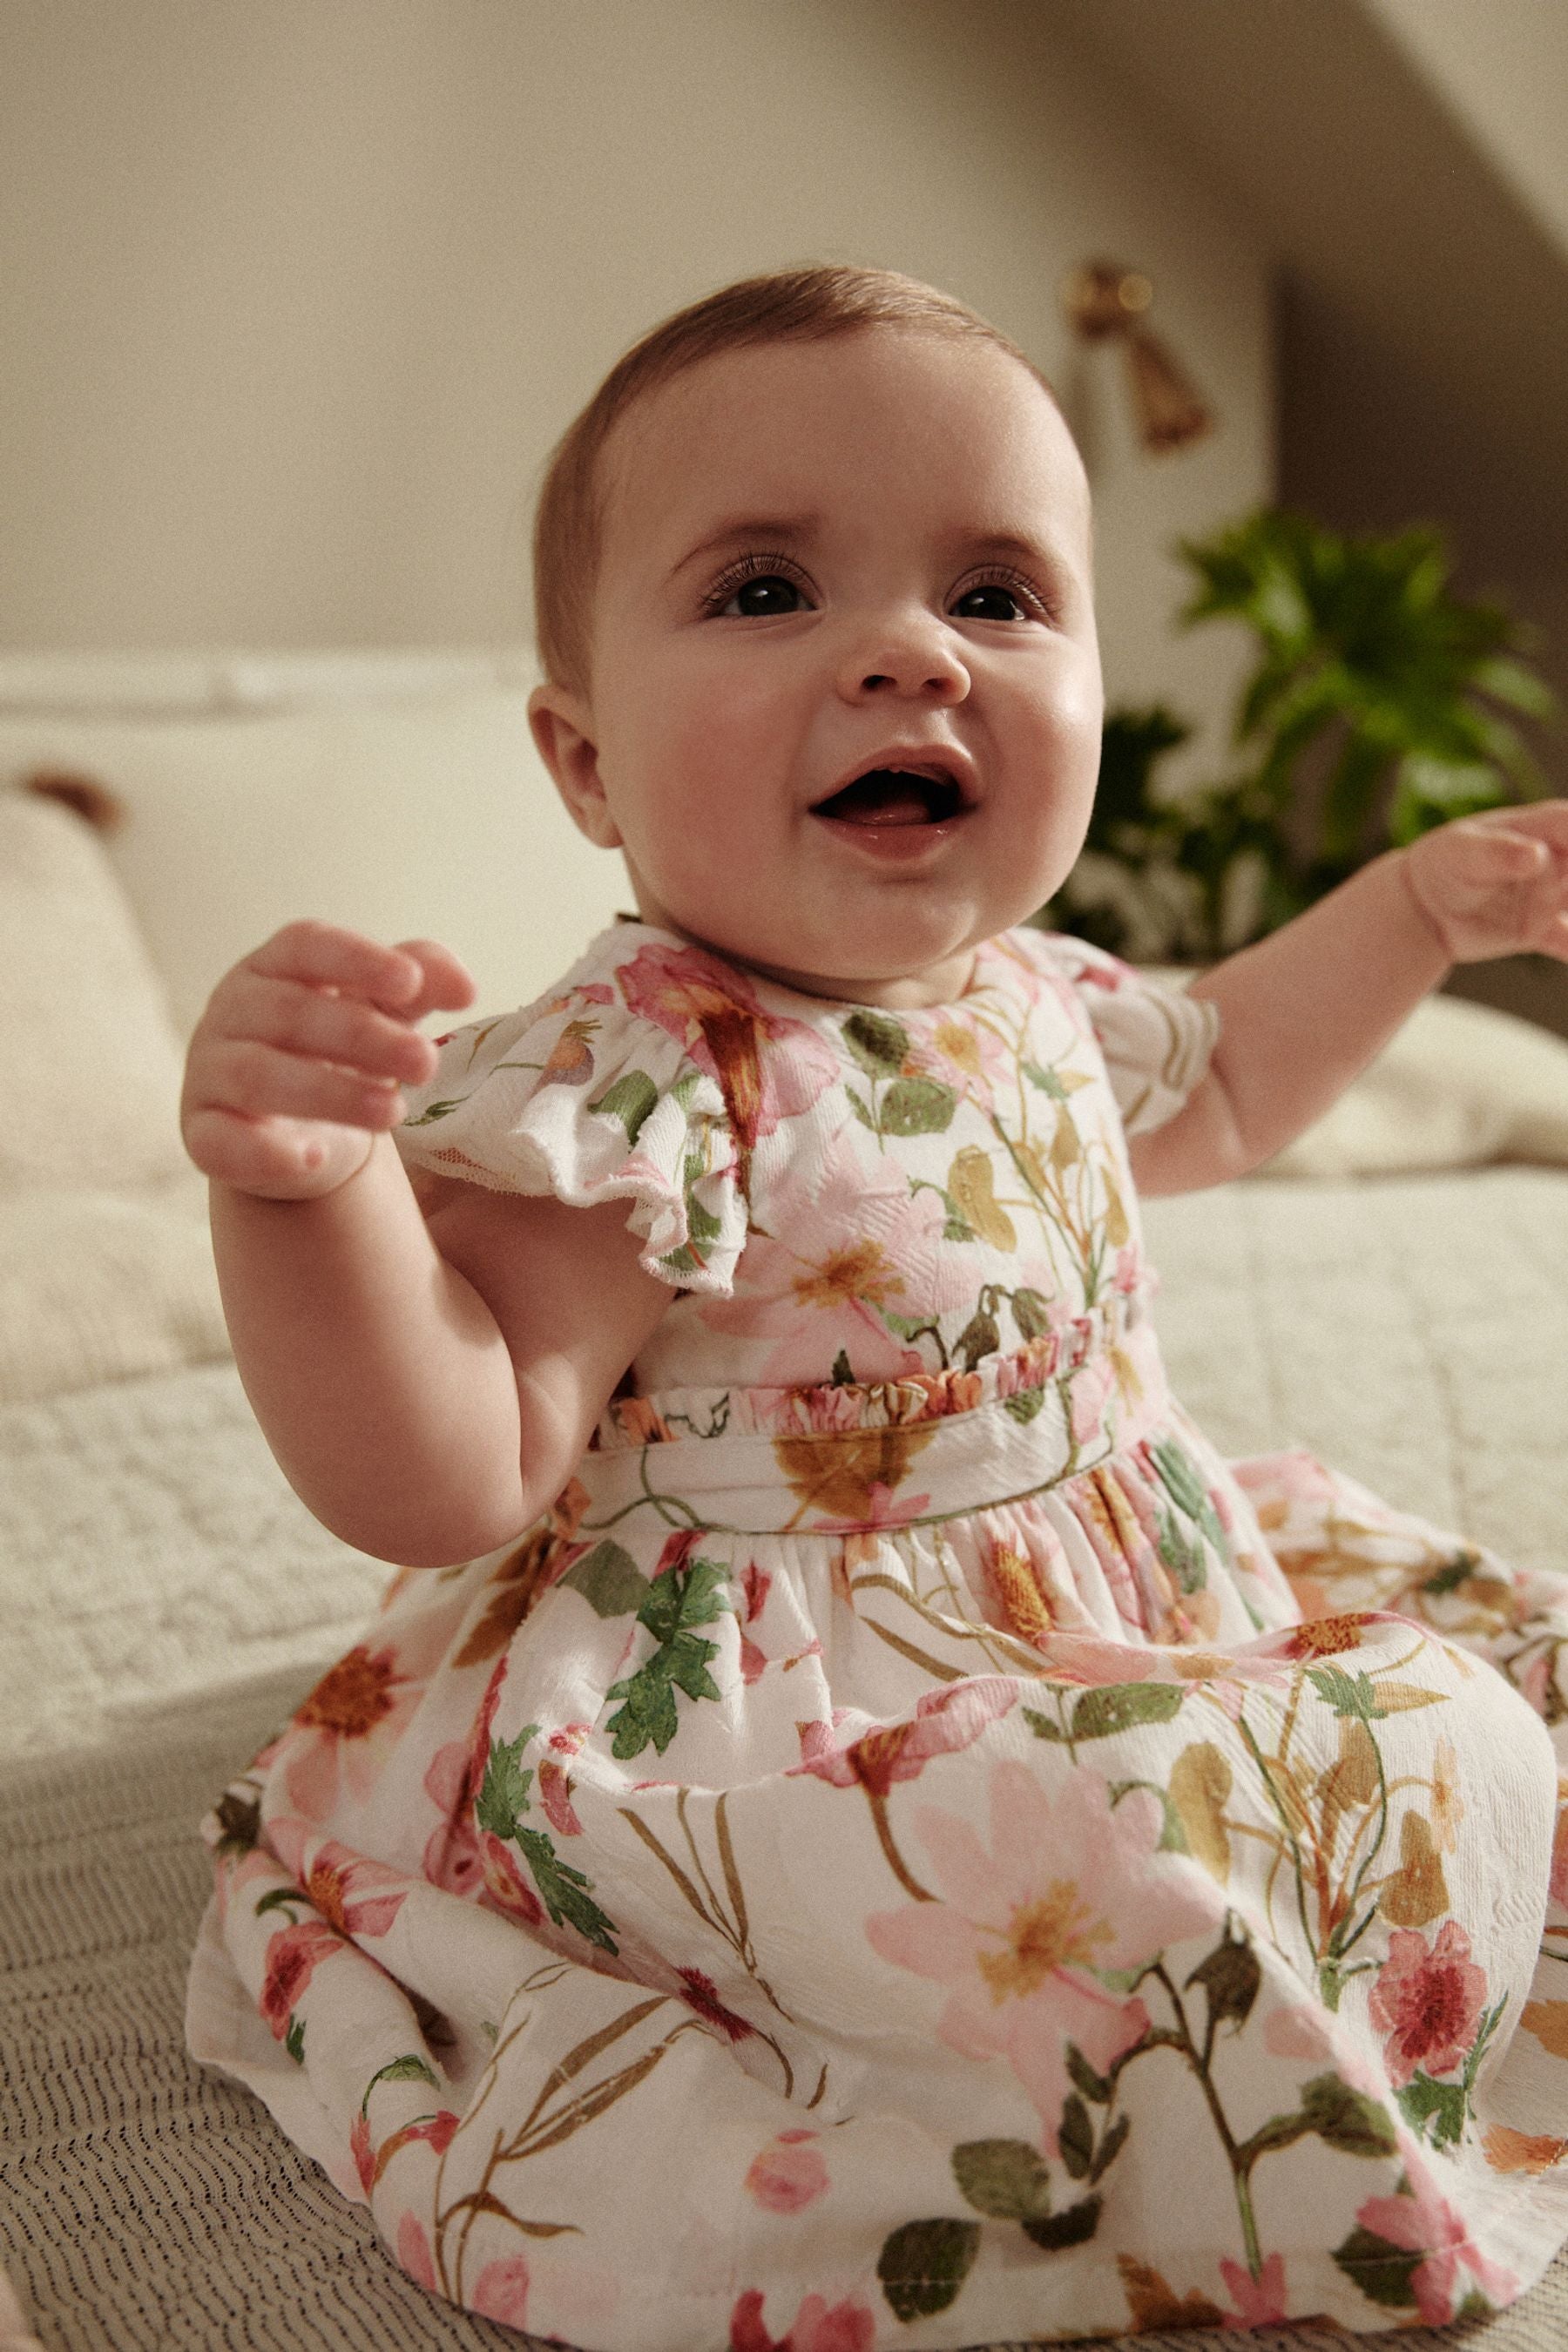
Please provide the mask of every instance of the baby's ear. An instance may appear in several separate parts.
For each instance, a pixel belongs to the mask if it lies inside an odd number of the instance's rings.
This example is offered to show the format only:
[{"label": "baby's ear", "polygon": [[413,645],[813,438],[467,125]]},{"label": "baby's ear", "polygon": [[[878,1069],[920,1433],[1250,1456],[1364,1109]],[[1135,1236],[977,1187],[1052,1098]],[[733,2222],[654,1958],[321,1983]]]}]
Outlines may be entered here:
[{"label": "baby's ear", "polygon": [[531,693],[528,708],[530,725],[537,747],[577,827],[595,845],[612,849],[622,846],[622,838],[608,806],[600,775],[591,710],[582,698],[564,688],[549,682]]}]

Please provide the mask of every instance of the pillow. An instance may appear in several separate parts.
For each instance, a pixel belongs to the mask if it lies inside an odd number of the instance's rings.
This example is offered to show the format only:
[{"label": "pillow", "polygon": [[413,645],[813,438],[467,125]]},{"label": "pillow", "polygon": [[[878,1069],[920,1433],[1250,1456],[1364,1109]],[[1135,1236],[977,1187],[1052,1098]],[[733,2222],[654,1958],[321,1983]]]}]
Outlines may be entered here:
[{"label": "pillow", "polygon": [[1257,1177],[1333,1179],[1352,1175],[1466,1168],[1504,1160],[1568,1165],[1568,1041],[1532,1023],[1457,997],[1436,994],[1424,1000],[1375,1059],[1316,1123],[1253,1174]]},{"label": "pillow", "polygon": [[228,1349],[205,1223],[205,1186],[182,1151],[177,1119],[182,1059],[154,971],[99,835],[64,805],[22,793],[0,792],[0,1095],[10,1113],[0,1133],[0,1402],[18,1402],[223,1356]]},{"label": "pillow", "polygon": [[0,714],[0,784],[42,768],[77,772],[110,789],[127,813],[108,847],[167,990],[175,1025],[187,1035],[220,974],[286,921],[311,914],[388,940],[425,935],[445,940],[468,963],[479,986],[479,1011],[502,1012],[533,1001],[628,900],[622,861],[579,835],[532,748],[521,685],[237,716],[70,718]]},{"label": "pillow", "polygon": [[0,1195],[0,1403],[32,1402],[109,1381],[172,1370],[224,1358],[230,1352],[208,1234],[205,1184],[191,1167],[171,1185],[136,1190],[23,1190]]},{"label": "pillow", "polygon": [[0,1193],[46,1185],[132,1187],[177,1177],[188,1171],[176,1125],[182,1059],[156,973],[99,836],[67,808],[27,794],[0,791],[0,1097],[7,1113],[0,1128]]}]

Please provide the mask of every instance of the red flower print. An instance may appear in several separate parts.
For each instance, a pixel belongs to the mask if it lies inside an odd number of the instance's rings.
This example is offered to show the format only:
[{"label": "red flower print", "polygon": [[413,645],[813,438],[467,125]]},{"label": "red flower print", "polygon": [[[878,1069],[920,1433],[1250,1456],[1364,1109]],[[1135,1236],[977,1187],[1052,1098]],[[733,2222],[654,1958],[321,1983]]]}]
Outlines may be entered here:
[{"label": "red flower print", "polygon": [[742,2294],[731,2310],[730,2352],[870,2352],[876,2335],[875,2319],[868,2306],[858,2297],[849,2297],[830,2308],[822,2295],[815,2294],[805,2296],[785,2337],[773,2339],[763,2320],[764,2295],[755,2288]]},{"label": "red flower print", "polygon": [[1229,2258],[1221,2258],[1219,2268],[1235,2306],[1234,2317],[1238,2326],[1254,2327],[1286,2324],[1284,2259],[1278,2252],[1266,2259],[1258,2278]]},{"label": "red flower print", "polygon": [[390,1644],[374,1649],[362,1643],[329,1668],[295,1713],[292,1751],[285,1769],[289,1801],[300,1813],[319,1822],[332,1812],[345,1790],[352,1800],[363,1801],[374,1790],[384,1758],[419,1703],[425,1679],[401,1669],[397,1653]]},{"label": "red flower print", "polygon": [[716,1985],[705,1973],[693,1968],[682,1967],[676,1971],[681,1989],[679,1996],[697,2014],[720,2029],[732,2043],[750,2038],[755,2030],[748,2021],[728,2008],[720,2000]]},{"label": "red flower print", "polygon": [[363,2113],[356,2115],[351,2131],[351,2151],[361,2185],[368,2200],[374,2183],[374,2157],[367,2117]]},{"label": "red flower print", "polygon": [[1430,1950],[1419,1929],[1397,1928],[1391,1933],[1389,1957],[1379,1974],[1370,1998],[1370,2016],[1374,2026],[1385,2035],[1384,2056],[1391,2083],[1397,2089],[1409,2082],[1418,2067],[1436,2076],[1456,2066],[1470,2046],[1487,1995],[1486,1974],[1470,1961],[1470,1942],[1463,1928],[1451,1918],[1444,1923]]},{"label": "red flower print", "polygon": [[344,1948],[340,1936],[319,1920],[307,1919],[282,1929],[268,1940],[259,2008],[278,2040],[285,2039],[291,2013],[320,1963]]}]

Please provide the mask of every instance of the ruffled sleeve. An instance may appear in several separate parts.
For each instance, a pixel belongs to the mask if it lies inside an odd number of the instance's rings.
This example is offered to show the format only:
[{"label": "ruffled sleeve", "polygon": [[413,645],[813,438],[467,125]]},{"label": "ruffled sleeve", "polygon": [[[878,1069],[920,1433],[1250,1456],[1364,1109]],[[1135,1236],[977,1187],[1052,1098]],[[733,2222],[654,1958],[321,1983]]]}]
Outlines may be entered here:
[{"label": "ruffled sleeve", "polygon": [[1220,1014],[1213,1002],[1196,998],[1074,935],[1048,934],[1052,954],[1078,990],[1096,1034],[1128,1136],[1153,1130],[1173,1119],[1206,1073],[1220,1034]]},{"label": "ruffled sleeve", "polygon": [[437,1041],[441,1058],[430,1081],[406,1093],[407,1114],[394,1138],[405,1166],[524,1195],[552,1195],[576,1207],[625,1198],[629,1229],[643,1239],[643,1267],[679,1289],[728,1296],[746,1232],[746,1209],[724,1097],[714,1076],[698,1066],[677,1036],[626,1008],[608,974],[586,957],[551,995],[521,1011],[465,1025]]}]

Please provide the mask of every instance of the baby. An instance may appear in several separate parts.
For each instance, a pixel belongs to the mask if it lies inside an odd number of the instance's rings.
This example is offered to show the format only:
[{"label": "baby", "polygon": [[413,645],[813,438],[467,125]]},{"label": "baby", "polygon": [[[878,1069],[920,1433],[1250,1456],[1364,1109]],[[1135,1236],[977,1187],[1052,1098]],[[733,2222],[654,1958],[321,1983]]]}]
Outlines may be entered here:
[{"label": "baby", "polygon": [[741,283],[668,320],[622,360],[557,449],[539,511],[537,745],[580,829],[624,858],[637,905],[539,1003],[429,1042],[416,1024],[475,992],[447,949],[292,923],[220,982],[190,1046],[184,1134],[207,1176],[224,1300],[246,1389],[290,1483],[330,1528],[401,1569],[374,1622],[207,1817],[217,1880],[191,1981],[191,2049],[250,2084],[422,2284],[478,2313],[603,2352],[853,2352],[1187,2324],[1439,2322],[1517,2297],[1568,2231],[1568,1870],[1550,1723],[1568,1709],[1568,1584],[1522,1576],[1299,1453],[1225,1462],[1167,1392],[1152,1326],[1136,1196],[1223,1183],[1270,1157],[1327,1107],[1454,963],[1530,949],[1568,960],[1568,802],[1471,816],[1379,857],[1297,921],[1173,993],[1083,941],[1018,927],[1062,885],[1086,836],[1102,712],[1085,472],[1049,386],[1007,339],[944,294],[886,272],[822,267]]}]

